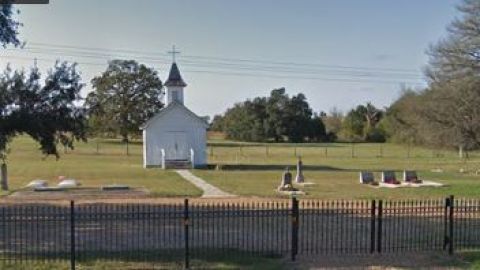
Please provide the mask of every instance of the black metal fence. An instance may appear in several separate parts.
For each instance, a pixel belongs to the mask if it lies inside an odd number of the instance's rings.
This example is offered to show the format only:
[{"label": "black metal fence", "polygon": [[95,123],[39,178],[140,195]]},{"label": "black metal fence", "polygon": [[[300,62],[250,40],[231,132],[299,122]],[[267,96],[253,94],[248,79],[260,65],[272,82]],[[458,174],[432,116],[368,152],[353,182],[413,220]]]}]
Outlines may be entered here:
[{"label": "black metal fence", "polygon": [[96,204],[44,205],[35,204],[21,205],[0,205],[0,263],[11,263],[68,261],[74,270],[76,262],[100,259],[155,263],[172,262],[179,267],[188,267],[199,259],[232,254],[236,256],[290,256],[293,261],[297,255],[322,254],[349,254],[444,250],[452,254],[454,250],[480,248],[480,200],[454,200],[452,196],[441,200],[369,201],[337,201],[297,200],[272,202],[224,203],[189,203],[188,199],[182,204]]}]

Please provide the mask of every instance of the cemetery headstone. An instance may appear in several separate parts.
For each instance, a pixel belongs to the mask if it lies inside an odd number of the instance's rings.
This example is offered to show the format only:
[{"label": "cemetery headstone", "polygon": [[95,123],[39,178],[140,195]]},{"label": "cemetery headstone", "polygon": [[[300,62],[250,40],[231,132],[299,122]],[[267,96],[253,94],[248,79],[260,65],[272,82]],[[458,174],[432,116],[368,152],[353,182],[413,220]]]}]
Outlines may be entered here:
[{"label": "cemetery headstone", "polygon": [[278,186],[278,190],[283,191],[291,191],[295,190],[292,185],[292,175],[289,169],[289,167],[286,167],[285,171],[283,173],[281,183],[279,187]]},{"label": "cemetery headstone", "polygon": [[410,183],[418,183],[420,180],[419,181],[418,176],[416,172],[417,171],[409,171],[405,170],[403,176],[403,181]]},{"label": "cemetery headstone", "polygon": [[395,172],[393,171],[383,171],[382,174],[382,181],[383,183],[394,184],[399,184],[399,183],[396,178]]},{"label": "cemetery headstone", "polygon": [[372,172],[366,171],[362,171],[359,176],[360,180],[360,183],[365,184],[372,184],[374,181],[374,176]]}]

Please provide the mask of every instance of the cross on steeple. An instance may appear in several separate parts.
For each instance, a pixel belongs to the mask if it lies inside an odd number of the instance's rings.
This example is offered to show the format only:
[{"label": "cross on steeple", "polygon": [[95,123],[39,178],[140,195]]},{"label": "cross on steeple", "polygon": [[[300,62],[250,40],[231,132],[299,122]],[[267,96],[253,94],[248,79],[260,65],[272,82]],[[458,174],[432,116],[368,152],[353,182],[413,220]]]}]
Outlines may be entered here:
[{"label": "cross on steeple", "polygon": [[177,51],[175,48],[175,44],[174,46],[173,44],[172,49],[171,51],[167,51],[169,52],[167,53],[172,55],[172,62],[176,62],[175,61],[176,54],[180,54],[180,51]]}]

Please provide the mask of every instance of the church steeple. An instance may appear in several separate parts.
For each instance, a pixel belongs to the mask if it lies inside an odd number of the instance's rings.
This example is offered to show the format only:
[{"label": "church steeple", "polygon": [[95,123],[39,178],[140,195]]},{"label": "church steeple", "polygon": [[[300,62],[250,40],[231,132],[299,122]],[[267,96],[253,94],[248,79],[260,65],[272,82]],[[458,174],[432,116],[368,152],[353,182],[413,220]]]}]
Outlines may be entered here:
[{"label": "church steeple", "polygon": [[171,51],[167,52],[172,55],[172,66],[171,66],[168,78],[164,85],[167,89],[165,95],[165,105],[168,105],[173,102],[177,102],[183,105],[184,103],[184,99],[183,88],[187,86],[187,84],[183,80],[175,60],[175,55],[181,53],[175,50],[175,46],[173,46]]},{"label": "church steeple", "polygon": [[176,63],[174,62],[173,62],[171,67],[169,75],[167,81],[165,82],[165,86],[169,87],[170,86],[177,86],[184,87],[188,85],[183,81],[180,72]]},{"label": "church steeple", "polygon": [[166,87],[165,100],[165,105],[168,105],[173,102],[177,102],[184,105],[184,89],[187,85],[183,80],[180,74],[177,64],[173,61],[170,71],[169,76],[167,80],[164,85]]}]

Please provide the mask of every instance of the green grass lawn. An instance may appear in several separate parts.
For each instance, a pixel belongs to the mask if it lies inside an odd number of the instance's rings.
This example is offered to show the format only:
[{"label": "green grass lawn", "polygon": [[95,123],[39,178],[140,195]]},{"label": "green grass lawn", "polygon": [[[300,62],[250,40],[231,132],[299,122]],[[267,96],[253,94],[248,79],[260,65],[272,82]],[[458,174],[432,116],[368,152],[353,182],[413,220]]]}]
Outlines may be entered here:
[{"label": "green grass lawn", "polygon": [[[210,141],[207,155],[210,164],[220,164],[225,168],[221,170],[194,170],[195,174],[226,191],[240,195],[250,196],[279,197],[275,190],[279,183],[284,166],[291,166],[293,173],[297,155],[301,155],[306,167],[305,174],[306,180],[317,185],[305,188],[307,198],[340,199],[365,198],[413,198],[440,197],[452,194],[459,197],[480,197],[480,177],[474,173],[480,168],[480,152],[471,152],[468,159],[460,159],[455,151],[440,150],[389,144],[353,144],[344,143],[322,144],[268,144],[242,143],[226,141]],[[129,144],[129,156],[125,145],[117,140],[102,140],[92,139],[87,143],[76,143],[76,150],[61,151],[61,157],[58,161],[52,156],[45,158],[38,150],[38,145],[27,137],[19,137],[11,144],[11,151],[8,157],[9,181],[11,190],[17,190],[33,179],[47,179],[52,186],[60,175],[77,179],[86,187],[97,187],[107,184],[125,184],[135,187],[146,187],[156,196],[200,196],[202,192],[173,172],[156,169],[142,169],[142,149],[140,141]],[[441,188],[422,188],[378,189],[358,184],[358,171],[363,170],[374,170],[378,180],[383,169],[396,170],[400,179],[402,170],[407,169],[417,170],[422,178],[437,181],[448,185]],[[430,172],[434,169],[440,169],[444,172]],[[460,169],[466,172],[460,174]]]},{"label": "green grass lawn", "polygon": [[[480,153],[474,152],[469,154],[469,159],[460,159],[455,151],[439,150],[405,146],[392,144],[349,144],[345,143],[325,144],[306,144],[302,145],[288,144],[271,144],[267,146],[260,144],[250,144],[218,141],[210,143],[209,154],[209,163],[223,165],[223,170],[195,170],[195,174],[226,191],[240,195],[267,196],[272,197],[279,196],[274,189],[279,185],[283,169],[289,165],[294,172],[296,161],[295,155],[300,155],[305,165],[305,173],[306,181],[315,183],[316,185],[303,188],[307,193],[309,198],[335,199],[370,198],[421,198],[432,197],[436,198],[452,194],[461,197],[480,197],[480,177],[475,174],[476,170],[480,169]],[[397,177],[402,178],[401,172],[405,169],[417,170],[421,178],[446,184],[446,187],[436,188],[427,188],[375,189],[371,187],[359,184],[358,173],[362,170],[374,170],[376,178],[380,180],[380,170],[397,170]],[[431,172],[435,169],[440,169],[444,172]],[[460,173],[461,168],[465,173]]]},{"label": "green grass lawn", "polygon": [[18,137],[11,145],[11,151],[8,157],[8,170],[10,190],[16,190],[24,186],[34,179],[48,179],[51,186],[58,182],[58,175],[78,179],[84,187],[96,187],[109,184],[125,184],[134,187],[144,187],[148,189],[156,196],[201,196],[201,191],[183,179],[175,172],[156,169],[143,169],[142,164],[142,151],[141,143],[136,142],[129,145],[129,155],[126,155],[126,149],[125,145],[116,141],[110,141],[106,140],[99,142],[99,148],[97,153],[97,140],[93,139],[86,143],[75,143],[75,150],[69,150],[65,153],[61,148],[61,158],[57,161],[54,156],[45,157],[38,151],[39,146],[32,140],[27,137]]},{"label": "green grass lawn", "polygon": [[[270,258],[255,256],[220,256],[216,255],[205,259],[191,259],[189,269],[241,269],[252,270],[256,269],[273,270],[277,270],[290,269],[285,266],[285,259],[277,258]],[[114,261],[102,260],[80,261],[76,263],[76,269],[102,270],[119,269],[184,269],[184,263],[182,257],[180,260],[160,261],[153,260],[145,262],[131,262],[119,260]],[[62,261],[49,263],[47,262],[36,262],[34,260],[26,262],[20,262],[8,264],[0,262],[0,269],[3,270],[66,270],[70,269],[70,265],[69,261]]]}]

